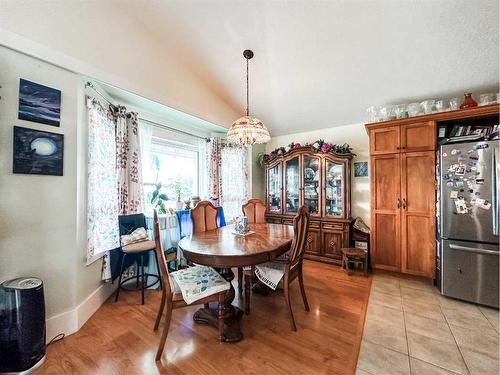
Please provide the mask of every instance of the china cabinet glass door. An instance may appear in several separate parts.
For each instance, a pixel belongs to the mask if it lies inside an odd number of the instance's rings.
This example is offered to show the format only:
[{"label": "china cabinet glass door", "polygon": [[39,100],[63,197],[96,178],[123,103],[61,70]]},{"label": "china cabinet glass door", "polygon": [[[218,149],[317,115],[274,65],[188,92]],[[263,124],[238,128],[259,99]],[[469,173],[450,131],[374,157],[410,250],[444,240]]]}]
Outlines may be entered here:
[{"label": "china cabinet glass door", "polygon": [[345,186],[344,185],[344,165],[325,159],[325,216],[343,217],[344,213],[344,203],[343,199]]},{"label": "china cabinet glass door", "polygon": [[298,212],[299,204],[299,186],[300,182],[299,169],[299,156],[293,158],[286,161],[285,162],[285,211],[288,213],[294,213]]},{"label": "china cabinet glass door", "polygon": [[311,215],[320,215],[320,205],[319,201],[320,197],[320,159],[317,157],[313,157],[305,155],[303,159],[303,193],[304,203],[307,207]]},{"label": "china cabinet glass door", "polygon": [[268,183],[267,190],[268,198],[267,196],[268,208],[269,212],[277,213],[281,213],[281,162],[273,167],[268,169],[268,174],[267,179]]}]

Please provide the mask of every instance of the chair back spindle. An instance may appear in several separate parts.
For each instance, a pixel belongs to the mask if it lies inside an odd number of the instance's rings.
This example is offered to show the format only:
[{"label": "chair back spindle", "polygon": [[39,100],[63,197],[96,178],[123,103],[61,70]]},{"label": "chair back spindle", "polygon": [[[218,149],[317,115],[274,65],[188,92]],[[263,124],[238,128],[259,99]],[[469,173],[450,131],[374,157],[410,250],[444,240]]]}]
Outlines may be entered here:
[{"label": "chair back spindle", "polygon": [[172,292],[169,275],[168,267],[164,252],[161,244],[160,225],[158,216],[156,208],[154,211],[154,235],[156,246],[155,250],[159,265],[161,276],[163,283],[163,287],[166,292],[167,296],[171,296]]},{"label": "chair back spindle", "polygon": [[203,232],[205,231],[212,230],[217,228],[217,208],[210,202],[205,200],[199,202],[194,208],[190,210],[190,215],[192,220],[193,228],[193,233]]},{"label": "chair back spindle", "polygon": [[256,198],[252,198],[245,204],[242,207],[243,214],[248,218],[248,224],[258,223],[257,224],[266,222],[265,217],[267,206],[261,200]]},{"label": "chair back spindle", "polygon": [[304,255],[310,216],[308,209],[305,205],[300,207],[298,212],[293,221],[294,232],[294,236],[289,253],[290,255],[290,268],[292,268],[297,264],[301,262]]}]

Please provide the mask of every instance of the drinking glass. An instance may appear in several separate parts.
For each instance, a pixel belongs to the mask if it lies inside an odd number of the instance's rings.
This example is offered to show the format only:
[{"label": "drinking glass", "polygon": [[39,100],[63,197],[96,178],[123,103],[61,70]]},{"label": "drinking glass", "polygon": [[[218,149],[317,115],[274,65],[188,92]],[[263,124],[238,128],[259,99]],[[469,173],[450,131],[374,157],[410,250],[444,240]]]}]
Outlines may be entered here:
[{"label": "drinking glass", "polygon": [[449,101],[449,106],[451,110],[458,110],[459,108],[459,98],[451,98]]},{"label": "drinking glass", "polygon": [[410,117],[416,116],[420,114],[421,114],[422,110],[421,104],[419,103],[412,103],[408,104],[408,113]]},{"label": "drinking glass", "polygon": [[433,100],[426,100],[421,103],[423,109],[425,114],[429,114],[435,111],[435,103],[436,101],[432,99]]},{"label": "drinking glass", "polygon": [[485,94],[481,94],[479,98],[479,105],[481,106],[495,103],[496,99],[496,94],[491,93],[487,93]]},{"label": "drinking glass", "polygon": [[382,106],[380,109],[380,117],[382,121],[390,120],[395,118],[395,107],[392,105],[385,105],[387,106]]},{"label": "drinking glass", "polygon": [[399,119],[408,117],[408,113],[406,104],[398,104],[400,105],[396,105],[394,110],[395,112],[396,118]]},{"label": "drinking glass", "polygon": [[449,108],[446,108],[446,101],[442,99],[436,101],[436,111],[441,112],[445,111]]},{"label": "drinking glass", "polygon": [[367,108],[368,118],[370,122],[378,122],[379,120],[379,107],[377,106],[371,106]]}]

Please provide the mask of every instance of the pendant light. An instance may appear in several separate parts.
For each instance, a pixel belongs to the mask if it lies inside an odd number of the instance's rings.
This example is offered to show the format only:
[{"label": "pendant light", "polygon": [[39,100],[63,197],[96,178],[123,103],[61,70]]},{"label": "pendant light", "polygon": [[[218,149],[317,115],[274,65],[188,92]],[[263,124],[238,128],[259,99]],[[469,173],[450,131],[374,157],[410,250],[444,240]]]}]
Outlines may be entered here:
[{"label": "pendant light", "polygon": [[242,53],[246,60],[246,116],[241,117],[233,123],[227,133],[227,141],[234,144],[245,145],[260,144],[268,142],[270,139],[270,134],[262,121],[254,117],[249,115],[249,82],[248,67],[249,61],[254,55],[253,51],[249,50],[246,50]]}]

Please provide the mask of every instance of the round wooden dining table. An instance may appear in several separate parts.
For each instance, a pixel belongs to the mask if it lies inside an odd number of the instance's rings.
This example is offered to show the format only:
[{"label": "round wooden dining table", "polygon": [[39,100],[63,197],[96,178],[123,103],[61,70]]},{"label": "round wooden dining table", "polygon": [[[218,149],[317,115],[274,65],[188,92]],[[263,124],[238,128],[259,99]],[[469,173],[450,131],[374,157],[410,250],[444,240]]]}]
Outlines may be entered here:
[{"label": "round wooden dining table", "polygon": [[[289,249],[293,238],[293,226],[278,224],[250,224],[249,229],[251,233],[245,236],[234,235],[234,226],[230,225],[208,231],[195,233],[180,240],[179,247],[183,252],[185,258],[194,263],[214,267],[231,285],[224,301],[223,313],[224,317],[224,342],[237,342],[244,338],[239,326],[239,321],[243,313],[240,309],[232,305],[235,295],[235,290],[231,282],[234,278],[233,268],[258,265],[276,258],[281,255]],[[203,307],[194,314],[194,322],[213,325],[218,328],[218,317],[216,309]]]}]

